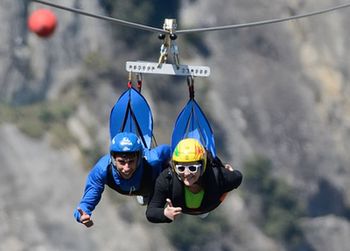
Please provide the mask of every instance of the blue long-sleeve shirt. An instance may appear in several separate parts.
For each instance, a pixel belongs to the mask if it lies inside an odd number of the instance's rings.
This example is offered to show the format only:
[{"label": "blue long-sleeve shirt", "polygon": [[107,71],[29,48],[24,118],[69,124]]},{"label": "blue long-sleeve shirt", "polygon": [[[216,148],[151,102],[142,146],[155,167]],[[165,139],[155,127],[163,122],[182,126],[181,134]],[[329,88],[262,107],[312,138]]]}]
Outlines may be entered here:
[{"label": "blue long-sleeve shirt", "polygon": [[[83,196],[77,208],[81,208],[83,211],[91,216],[93,211],[99,202],[107,182],[107,169],[111,162],[111,157],[109,153],[100,158],[90,172],[87,177],[86,183]],[[155,182],[155,180],[167,164],[171,157],[171,150],[169,145],[160,145],[150,150],[148,149],[144,149],[144,157],[152,168],[152,182]],[[115,183],[124,191],[133,191],[139,188],[143,175],[143,171],[142,160],[131,178],[126,180],[122,178],[118,172],[112,167],[112,175]],[[75,209],[74,214],[75,219],[79,222],[80,216],[79,210]]]}]

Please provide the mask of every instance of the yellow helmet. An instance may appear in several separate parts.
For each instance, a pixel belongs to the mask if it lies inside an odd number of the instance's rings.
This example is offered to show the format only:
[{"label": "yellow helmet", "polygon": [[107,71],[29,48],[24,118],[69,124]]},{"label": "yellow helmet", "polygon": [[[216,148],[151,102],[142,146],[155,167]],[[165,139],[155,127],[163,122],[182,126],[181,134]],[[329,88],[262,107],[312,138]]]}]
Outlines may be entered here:
[{"label": "yellow helmet", "polygon": [[197,140],[193,138],[187,138],[180,141],[175,148],[172,157],[172,161],[174,165],[178,163],[200,162],[201,162],[203,167],[202,170],[202,174],[203,174],[206,168],[206,164],[207,156],[206,151],[202,144]]}]

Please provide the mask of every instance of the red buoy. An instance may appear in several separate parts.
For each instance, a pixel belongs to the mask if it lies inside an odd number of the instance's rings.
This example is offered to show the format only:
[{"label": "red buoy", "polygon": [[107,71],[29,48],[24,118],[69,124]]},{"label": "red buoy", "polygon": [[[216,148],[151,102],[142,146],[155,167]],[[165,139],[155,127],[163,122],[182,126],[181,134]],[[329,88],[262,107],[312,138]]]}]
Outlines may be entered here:
[{"label": "red buoy", "polygon": [[57,19],[55,15],[51,10],[47,9],[39,9],[32,12],[28,19],[28,28],[39,36],[42,37],[48,37],[53,34],[54,31],[57,25]]}]

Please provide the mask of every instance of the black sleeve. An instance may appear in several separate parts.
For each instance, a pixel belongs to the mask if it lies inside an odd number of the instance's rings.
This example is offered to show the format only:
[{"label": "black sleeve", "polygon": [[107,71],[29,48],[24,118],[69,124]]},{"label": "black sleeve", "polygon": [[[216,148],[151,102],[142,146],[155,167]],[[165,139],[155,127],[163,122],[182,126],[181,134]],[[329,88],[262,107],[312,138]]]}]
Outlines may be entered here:
[{"label": "black sleeve", "polygon": [[228,192],[239,187],[242,181],[243,177],[241,172],[237,170],[231,171],[225,168],[224,164],[222,162],[218,156],[214,158],[210,156],[209,157],[209,158],[211,165],[215,166],[215,167],[220,169],[219,174],[220,172],[221,178],[218,178],[222,180],[223,184],[222,184],[224,192]]},{"label": "black sleeve", "polygon": [[153,223],[169,223],[173,221],[171,220],[164,215],[164,209],[166,202],[166,198],[171,198],[169,189],[170,185],[169,186],[170,182],[168,175],[168,169],[165,169],[158,177],[156,181],[154,191],[147,206],[146,215],[147,220]]},{"label": "black sleeve", "polygon": [[224,191],[227,192],[228,192],[239,187],[242,181],[243,177],[241,172],[237,170],[231,171],[230,171],[223,167],[221,167],[222,172],[224,181]]}]

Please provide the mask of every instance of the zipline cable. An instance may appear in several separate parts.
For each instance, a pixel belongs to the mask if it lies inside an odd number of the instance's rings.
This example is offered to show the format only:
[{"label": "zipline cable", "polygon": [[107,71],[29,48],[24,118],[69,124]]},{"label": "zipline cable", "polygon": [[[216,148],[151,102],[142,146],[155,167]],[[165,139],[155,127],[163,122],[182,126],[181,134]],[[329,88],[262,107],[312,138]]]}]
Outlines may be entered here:
[{"label": "zipline cable", "polygon": [[276,19],[266,20],[261,21],[242,24],[230,25],[213,27],[203,28],[188,29],[184,30],[179,30],[176,32],[177,34],[184,33],[205,32],[210,31],[217,31],[221,30],[234,29],[250,27],[264,25],[275,23],[283,22],[308,17],[322,14],[334,11],[336,10],[350,7],[350,3],[347,3],[322,10],[318,11],[311,12],[304,14],[291,16],[289,17]]},{"label": "zipline cable", "polygon": [[[283,18],[279,18],[248,23],[229,25],[212,27],[204,28],[199,28],[179,30],[175,31],[175,33],[180,34],[201,32],[216,31],[234,29],[244,28],[264,25],[282,22],[294,20],[322,14],[330,12],[341,9],[350,7],[350,3],[334,6],[329,8],[304,14],[296,15]],[[121,24],[122,25],[134,28],[148,31],[152,32],[165,33],[169,33],[168,31],[161,29],[149,26],[114,18],[95,14],[83,11],[79,9],[66,7],[48,2],[40,0],[31,0],[34,2],[40,3],[46,5],[56,8],[92,17]]]},{"label": "zipline cable", "polygon": [[46,5],[56,8],[72,12],[91,17],[108,21],[118,23],[122,25],[143,30],[154,32],[166,33],[168,32],[161,29],[149,26],[131,22],[126,21],[119,19],[114,18],[95,14],[83,11],[79,9],[66,7],[61,5],[54,4],[49,2],[38,0],[31,0],[34,2],[40,3]]}]

